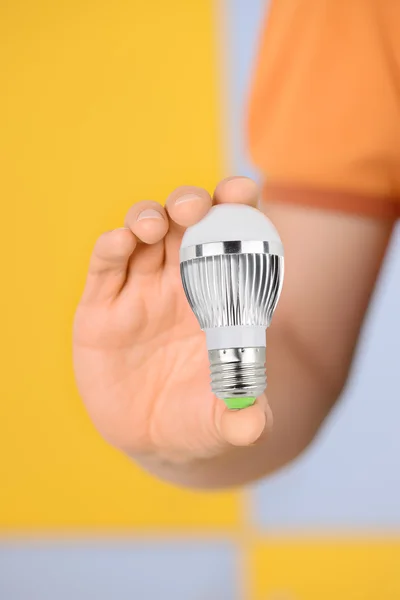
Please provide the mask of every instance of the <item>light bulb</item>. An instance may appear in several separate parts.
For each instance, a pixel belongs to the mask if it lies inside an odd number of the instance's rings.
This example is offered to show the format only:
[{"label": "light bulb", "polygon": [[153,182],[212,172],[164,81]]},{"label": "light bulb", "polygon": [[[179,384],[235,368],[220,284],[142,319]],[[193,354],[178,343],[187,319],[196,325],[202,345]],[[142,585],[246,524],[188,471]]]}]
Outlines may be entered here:
[{"label": "light bulb", "polygon": [[183,286],[188,301],[206,337],[211,376],[211,387],[214,394],[224,400],[229,409],[240,409],[251,405],[266,388],[266,330],[270,323],[282,289],[284,268],[283,247],[279,234],[269,219],[257,209],[242,204],[222,204],[214,206],[204,218],[185,232],[180,249],[180,267]]}]

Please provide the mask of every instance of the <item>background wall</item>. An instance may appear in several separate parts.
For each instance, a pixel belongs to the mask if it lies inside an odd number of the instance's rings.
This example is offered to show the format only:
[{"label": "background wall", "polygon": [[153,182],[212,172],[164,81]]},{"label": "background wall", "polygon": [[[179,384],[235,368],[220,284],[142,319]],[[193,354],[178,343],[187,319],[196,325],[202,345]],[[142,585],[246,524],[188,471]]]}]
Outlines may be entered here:
[{"label": "background wall", "polygon": [[259,0],[135,2],[17,0],[0,5],[0,48],[3,95],[0,99],[0,182],[3,216],[2,366],[0,416],[0,600],[167,598],[187,600],[363,598],[370,600],[400,598],[400,518],[399,355],[400,241],[395,237],[368,320],[349,389],[315,445],[296,464],[244,494],[197,494],[175,490],[143,474],[124,457],[106,445],[93,430],[74,388],[70,357],[71,320],[82,287],[91,246],[100,232],[118,226],[131,203],[147,197],[162,202],[172,188],[186,182],[211,188],[226,173],[255,174],[247,159],[243,122],[245,99],[264,3]]}]

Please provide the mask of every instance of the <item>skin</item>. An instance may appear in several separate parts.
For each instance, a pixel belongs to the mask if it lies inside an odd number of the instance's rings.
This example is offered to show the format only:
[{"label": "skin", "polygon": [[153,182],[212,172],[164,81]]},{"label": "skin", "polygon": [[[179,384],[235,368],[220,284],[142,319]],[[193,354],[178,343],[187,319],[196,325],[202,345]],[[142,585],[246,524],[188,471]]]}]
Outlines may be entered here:
[{"label": "skin", "polygon": [[148,200],[135,204],[126,215],[124,227],[101,235],[93,250],[85,290],[76,312],[74,327],[74,365],[77,384],[93,423],[104,438],[158,477],[180,485],[202,488],[215,488],[240,485],[265,476],[298,456],[308,445],[339,396],[345,383],[360,329],[392,229],[389,222],[276,203],[261,207],[278,229],[285,247],[285,281],[282,296],[267,336],[268,396],[262,395],[251,408],[231,412],[211,393],[205,338],[184,296],[179,273],[179,247],[184,230],[203,218],[213,203],[242,203],[259,207],[259,190],[252,180],[242,177],[221,180],[211,198],[206,190],[191,186],[180,187],[170,194],[164,207]]}]

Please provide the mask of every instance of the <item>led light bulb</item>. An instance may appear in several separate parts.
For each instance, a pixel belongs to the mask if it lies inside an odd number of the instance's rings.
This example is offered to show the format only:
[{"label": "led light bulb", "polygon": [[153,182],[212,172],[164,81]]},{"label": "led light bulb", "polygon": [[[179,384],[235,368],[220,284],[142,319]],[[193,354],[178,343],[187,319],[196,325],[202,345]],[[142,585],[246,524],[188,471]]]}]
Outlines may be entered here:
[{"label": "led light bulb", "polygon": [[283,246],[278,233],[269,219],[257,209],[242,204],[222,204],[213,207],[203,220],[185,231],[180,250],[180,265],[182,282],[187,299],[202,329],[205,333],[211,372],[211,387],[214,394],[224,400],[229,409],[240,409],[251,405],[266,388],[266,329],[269,325],[281,292],[284,269]]}]

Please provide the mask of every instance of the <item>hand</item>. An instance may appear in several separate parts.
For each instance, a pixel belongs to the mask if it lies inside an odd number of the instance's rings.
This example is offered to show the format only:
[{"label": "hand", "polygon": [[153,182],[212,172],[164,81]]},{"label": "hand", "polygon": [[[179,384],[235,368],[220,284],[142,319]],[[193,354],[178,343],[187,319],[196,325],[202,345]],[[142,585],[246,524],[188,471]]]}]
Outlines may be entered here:
[{"label": "hand", "polygon": [[181,283],[179,267],[179,248],[185,228],[201,220],[214,203],[240,202],[256,206],[258,195],[257,185],[246,177],[225,179],[217,186],[213,199],[204,189],[186,186],[176,189],[167,200],[165,208],[155,202],[145,201],[134,204],[127,214],[124,227],[102,234],[93,249],[85,291],[76,312],[74,327],[74,365],[77,385],[91,417],[99,432],[112,444],[135,457],[147,456],[177,464],[220,455],[232,446],[246,446],[255,442],[265,429],[267,405],[265,396],[260,397],[253,406],[241,411],[230,411],[211,393],[208,359],[205,338],[187,302]]}]

